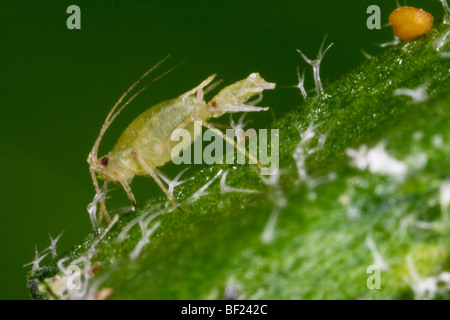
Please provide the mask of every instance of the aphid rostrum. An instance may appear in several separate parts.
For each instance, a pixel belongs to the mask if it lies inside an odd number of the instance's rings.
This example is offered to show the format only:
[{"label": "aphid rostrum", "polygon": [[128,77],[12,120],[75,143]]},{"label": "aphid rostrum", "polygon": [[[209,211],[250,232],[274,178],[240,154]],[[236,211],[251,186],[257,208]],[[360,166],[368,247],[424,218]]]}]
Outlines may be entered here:
[{"label": "aphid rostrum", "polygon": [[389,21],[393,29],[394,35],[403,40],[410,40],[425,34],[429,32],[433,25],[433,16],[429,13],[421,9],[405,6],[396,9],[391,13],[389,17]]},{"label": "aphid rostrum", "polygon": [[[87,160],[90,166],[90,171],[100,205],[99,222],[104,216],[109,223],[110,219],[105,204],[105,195],[101,193],[96,174],[107,183],[114,182],[118,183],[123,187],[132,203],[136,207],[136,201],[129,185],[135,175],[151,176],[175,206],[175,201],[159,178],[157,168],[165,164],[171,160],[171,151],[174,144],[171,140],[171,135],[174,130],[184,128],[193,132],[193,121],[200,121],[203,126],[210,129],[216,129],[206,121],[210,118],[216,118],[226,113],[258,111],[269,109],[255,106],[255,101],[248,102],[254,95],[261,95],[263,90],[275,88],[275,84],[267,82],[257,73],[252,73],[245,79],[223,88],[208,104],[204,99],[204,95],[215,87],[217,83],[210,85],[216,75],[210,76],[193,89],[173,99],[159,103],[148,109],[131,122],[122,134],[113,149],[105,156],[98,158],[98,149],[102,138],[108,128],[119,114],[138,94],[152,83],[173,69],[166,72],[141,89],[122,104],[124,100],[139,83],[145,77],[162,63],[167,57],[148,71],[132,85],[119,99],[109,113],[104,123]],[[217,132],[228,142],[233,144],[236,148],[250,157],[245,150],[218,130]]]}]

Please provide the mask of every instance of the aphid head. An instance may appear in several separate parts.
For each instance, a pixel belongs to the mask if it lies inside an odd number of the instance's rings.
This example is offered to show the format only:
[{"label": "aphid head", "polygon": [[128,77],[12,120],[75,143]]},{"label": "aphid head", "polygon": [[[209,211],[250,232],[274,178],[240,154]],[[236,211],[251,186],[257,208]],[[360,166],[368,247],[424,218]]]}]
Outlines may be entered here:
[{"label": "aphid head", "polygon": [[92,151],[88,158],[88,162],[92,171],[98,174],[98,178],[99,177],[104,180],[110,181],[114,180],[112,179],[112,173],[109,168],[110,160],[108,156],[104,156],[99,159],[96,158],[98,157],[92,157]]},{"label": "aphid head", "polygon": [[126,181],[134,176],[133,171],[123,163],[116,158],[113,154],[109,154],[95,160],[88,160],[91,167],[98,175],[100,179],[110,182],[115,182]]},{"label": "aphid head", "polygon": [[[268,108],[257,107],[255,106],[262,98],[262,91],[269,89],[274,89],[277,84],[267,82],[257,73],[252,73],[245,79],[228,86],[221,90],[208,104],[208,112],[211,117],[219,117],[225,113],[260,111],[268,110]],[[247,101],[256,95],[258,95],[258,97],[252,101]]]},{"label": "aphid head", "polygon": [[113,162],[110,162],[110,158],[107,156],[102,156],[97,162],[94,166],[94,170],[98,173],[100,178],[106,181],[117,181],[116,173],[115,175],[114,172],[111,167],[112,167]]}]

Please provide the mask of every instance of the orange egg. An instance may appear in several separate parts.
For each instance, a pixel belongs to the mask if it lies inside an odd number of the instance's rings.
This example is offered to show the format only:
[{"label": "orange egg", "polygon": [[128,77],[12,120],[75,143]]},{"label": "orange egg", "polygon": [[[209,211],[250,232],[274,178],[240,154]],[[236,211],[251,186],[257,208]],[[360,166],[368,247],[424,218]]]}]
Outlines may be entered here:
[{"label": "orange egg", "polygon": [[392,25],[394,34],[399,38],[405,40],[409,40],[425,34],[429,32],[433,24],[433,16],[429,13],[421,9],[405,6],[396,9],[390,14],[389,19],[390,24]]}]

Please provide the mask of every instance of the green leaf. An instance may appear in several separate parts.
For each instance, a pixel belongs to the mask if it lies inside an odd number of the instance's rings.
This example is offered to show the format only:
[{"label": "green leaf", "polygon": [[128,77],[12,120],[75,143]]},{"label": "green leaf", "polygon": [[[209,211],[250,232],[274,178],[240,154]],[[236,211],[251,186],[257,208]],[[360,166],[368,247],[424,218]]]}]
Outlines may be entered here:
[{"label": "green leaf", "polygon": [[[450,49],[444,38],[450,27],[441,23],[427,35],[410,42],[404,42],[367,61],[355,70],[325,89],[326,95],[311,97],[293,111],[272,125],[279,133],[280,172],[274,176],[260,176],[257,166],[212,165],[191,174],[194,179],[175,188],[175,195],[183,210],[173,210],[163,196],[150,199],[144,208],[118,216],[113,224],[89,235],[85,241],[63,256],[34,267],[27,276],[32,297],[38,299],[101,298],[109,295],[115,299],[361,299],[448,298],[450,263],[449,209],[450,195],[450,60],[442,53]],[[69,290],[79,270],[81,277],[81,290]],[[414,91],[418,95],[412,98],[405,89]],[[445,40],[439,48],[439,39]]]}]

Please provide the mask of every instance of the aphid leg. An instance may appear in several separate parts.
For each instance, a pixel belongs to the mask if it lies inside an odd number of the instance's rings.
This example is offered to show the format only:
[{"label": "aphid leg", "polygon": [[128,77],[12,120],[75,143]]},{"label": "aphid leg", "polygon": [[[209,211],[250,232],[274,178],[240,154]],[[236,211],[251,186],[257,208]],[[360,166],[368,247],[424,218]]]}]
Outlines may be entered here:
[{"label": "aphid leg", "polygon": [[172,204],[176,207],[178,207],[178,205],[171,194],[169,192],[157,175],[152,168],[149,167],[145,161],[139,154],[136,150],[132,154],[143,168],[155,181],[164,192]]},{"label": "aphid leg", "polygon": [[135,198],[135,197],[132,192],[130,187],[127,182],[128,181],[120,181],[120,183],[124,189],[127,194],[128,197],[132,203],[133,207],[136,207],[137,205]]},{"label": "aphid leg", "polygon": [[224,134],[219,130],[212,125],[201,119],[192,116],[182,121],[179,125],[175,130],[179,128],[184,128],[188,123],[196,121],[200,121],[202,125],[203,126],[217,133],[222,139],[231,144],[239,151],[244,154],[247,158],[251,160],[255,163],[261,168],[265,168],[265,166],[257,159],[250,154],[243,148],[235,142],[235,141]]},{"label": "aphid leg", "polygon": [[112,222],[107,212],[105,202],[105,195],[103,195],[99,187],[96,175],[94,169],[90,166],[90,171],[93,182],[96,192],[97,197],[100,204],[100,213],[98,219],[100,223],[104,215],[108,223]]},{"label": "aphid leg", "polygon": [[219,135],[220,136],[227,142],[231,144],[239,151],[244,154],[250,160],[257,164],[260,168],[264,168],[264,165],[257,159],[252,155],[248,153],[246,149],[244,148],[243,148],[232,139],[216,128],[210,124],[203,120],[199,119],[194,119],[197,121],[201,121],[201,124],[205,127],[213,131]]},{"label": "aphid leg", "polygon": [[[105,218],[110,225],[111,221],[111,220],[106,208],[106,195],[108,183],[108,181],[106,181],[105,180],[104,185],[100,190],[101,194],[99,199],[100,207],[100,214],[99,219],[100,217],[99,224],[101,221],[101,219],[104,215],[105,217]],[[105,188],[105,191],[103,191],[103,188]]]}]

